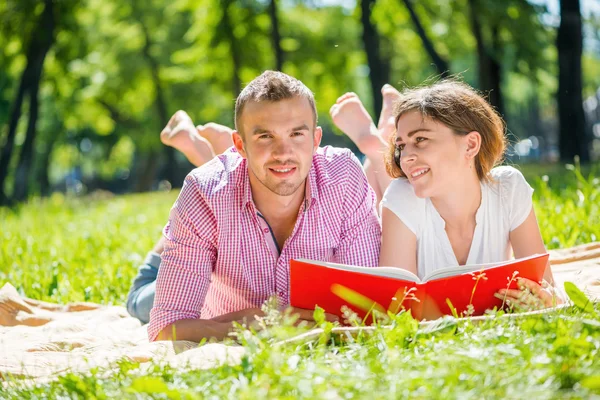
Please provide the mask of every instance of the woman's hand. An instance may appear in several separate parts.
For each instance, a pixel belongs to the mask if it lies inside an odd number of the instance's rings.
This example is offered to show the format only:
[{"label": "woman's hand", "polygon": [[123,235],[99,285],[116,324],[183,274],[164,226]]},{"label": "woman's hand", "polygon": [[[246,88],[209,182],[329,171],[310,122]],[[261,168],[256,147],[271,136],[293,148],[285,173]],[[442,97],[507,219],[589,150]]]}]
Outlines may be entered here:
[{"label": "woman's hand", "polygon": [[551,284],[543,280],[541,284],[525,278],[517,278],[517,283],[520,289],[502,289],[498,292],[496,297],[506,302],[509,307],[513,307],[517,309],[528,310],[537,310],[550,307],[564,303],[564,300]]}]

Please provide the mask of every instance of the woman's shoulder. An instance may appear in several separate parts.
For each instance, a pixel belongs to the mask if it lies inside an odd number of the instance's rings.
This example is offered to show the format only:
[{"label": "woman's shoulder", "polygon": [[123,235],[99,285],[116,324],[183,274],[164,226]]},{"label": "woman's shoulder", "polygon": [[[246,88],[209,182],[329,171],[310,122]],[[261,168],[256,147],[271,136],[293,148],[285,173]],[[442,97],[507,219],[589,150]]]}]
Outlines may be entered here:
[{"label": "woman's shoulder", "polygon": [[396,178],[390,183],[383,196],[382,201],[382,206],[388,208],[398,214],[398,211],[403,210],[402,214],[407,210],[411,212],[419,210],[425,206],[425,200],[416,196],[414,189],[410,183],[406,178]]},{"label": "woman's shoulder", "polygon": [[525,179],[522,173],[517,168],[510,166],[499,166],[494,168],[490,171],[490,175],[493,181],[504,182],[506,181],[523,180]]},{"label": "woman's shoulder", "polygon": [[510,166],[501,166],[493,168],[490,172],[490,185],[499,189],[499,194],[509,195],[515,191],[519,192],[524,190],[528,192],[530,187],[521,171],[514,167]]},{"label": "woman's shoulder", "polygon": [[510,166],[503,166],[494,168],[490,172],[492,193],[495,193],[490,198],[491,201],[503,210],[512,230],[519,226],[529,214],[532,206],[532,196],[533,190],[526,180],[520,170]]},{"label": "woman's shoulder", "polygon": [[389,185],[384,194],[383,199],[392,200],[396,200],[399,198],[406,201],[418,200],[419,199],[416,195],[414,189],[410,183],[406,178],[397,178],[392,180]]},{"label": "woman's shoulder", "polygon": [[381,207],[386,208],[393,212],[413,233],[418,236],[419,228],[422,224],[422,219],[424,218],[426,203],[425,199],[420,198],[416,196],[414,189],[410,183],[406,178],[397,178],[390,183],[383,196],[381,203]]}]

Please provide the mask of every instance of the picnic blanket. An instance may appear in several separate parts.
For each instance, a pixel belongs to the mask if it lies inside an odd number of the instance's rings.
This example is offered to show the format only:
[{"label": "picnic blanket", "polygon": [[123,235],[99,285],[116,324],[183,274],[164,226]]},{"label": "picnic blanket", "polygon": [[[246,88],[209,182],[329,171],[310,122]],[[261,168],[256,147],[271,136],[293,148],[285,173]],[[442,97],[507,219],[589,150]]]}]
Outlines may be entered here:
[{"label": "picnic blanket", "polygon": [[[12,285],[7,283],[0,290],[0,381],[5,386],[18,381],[44,382],[67,372],[84,373],[95,367],[110,369],[117,361],[125,359],[142,363],[140,367],[154,363],[164,363],[172,366],[199,369],[213,368],[224,363],[238,364],[246,351],[241,346],[212,343],[199,346],[192,342],[182,341],[172,342],[166,341],[148,342],[146,329],[137,319],[130,317],[124,307],[109,306],[87,303],[78,303],[62,305],[30,300],[21,297]],[[551,252],[551,263],[557,286],[561,287],[565,281],[572,281],[593,300],[600,300],[600,242]]]}]

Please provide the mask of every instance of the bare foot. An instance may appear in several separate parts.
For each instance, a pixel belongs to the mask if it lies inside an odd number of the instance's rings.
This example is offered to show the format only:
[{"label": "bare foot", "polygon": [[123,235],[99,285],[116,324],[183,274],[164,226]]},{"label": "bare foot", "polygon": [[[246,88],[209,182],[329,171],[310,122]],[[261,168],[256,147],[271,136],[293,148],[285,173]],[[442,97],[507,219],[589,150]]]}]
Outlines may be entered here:
[{"label": "bare foot", "polygon": [[371,118],[359,98],[354,92],[343,94],[330,109],[330,114],[335,125],[343,132],[352,139],[362,153],[370,156],[379,151],[384,143]]},{"label": "bare foot", "polygon": [[393,113],[394,103],[400,96],[400,92],[392,86],[386,83],[381,89],[383,100],[382,109],[379,120],[378,126],[378,130],[381,136],[387,144],[392,135],[395,133],[395,119]]},{"label": "bare foot", "polygon": [[199,166],[211,160],[215,155],[211,144],[206,139],[199,135],[190,117],[185,111],[178,110],[171,118],[161,133],[160,137],[163,144],[173,147],[182,152],[193,165]]},{"label": "bare foot", "polygon": [[212,122],[203,125],[199,125],[196,127],[198,134],[210,142],[216,154],[221,154],[233,145],[232,136],[233,130],[229,127]]}]

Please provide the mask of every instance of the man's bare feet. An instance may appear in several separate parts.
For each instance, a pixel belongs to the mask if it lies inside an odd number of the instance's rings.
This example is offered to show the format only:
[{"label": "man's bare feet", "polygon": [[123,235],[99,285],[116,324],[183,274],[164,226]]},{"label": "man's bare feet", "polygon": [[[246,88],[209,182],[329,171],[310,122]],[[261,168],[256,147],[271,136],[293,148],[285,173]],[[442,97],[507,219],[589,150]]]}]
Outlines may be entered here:
[{"label": "man's bare feet", "polygon": [[370,116],[364,107],[358,96],[354,92],[343,94],[330,109],[330,114],[335,125],[354,141],[361,152],[369,157],[380,151],[384,144],[382,139]]},{"label": "man's bare feet", "polygon": [[383,100],[382,109],[378,124],[378,129],[379,133],[386,143],[388,143],[390,138],[395,132],[395,119],[393,113],[394,103],[400,96],[399,91],[389,84],[385,84],[381,89]]},{"label": "man's bare feet", "polygon": [[229,127],[212,122],[202,125],[198,125],[196,128],[199,135],[209,141],[214,150],[215,154],[221,154],[233,145],[232,136],[233,130]]},{"label": "man's bare feet", "polygon": [[161,133],[160,137],[163,144],[173,147],[183,153],[190,162],[195,166],[199,166],[211,160],[215,155],[212,145],[203,137],[199,135],[190,117],[185,111],[178,110],[171,118]]}]

